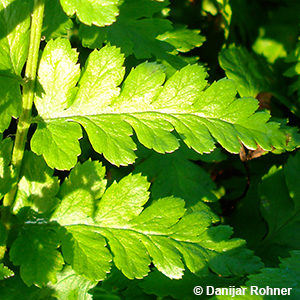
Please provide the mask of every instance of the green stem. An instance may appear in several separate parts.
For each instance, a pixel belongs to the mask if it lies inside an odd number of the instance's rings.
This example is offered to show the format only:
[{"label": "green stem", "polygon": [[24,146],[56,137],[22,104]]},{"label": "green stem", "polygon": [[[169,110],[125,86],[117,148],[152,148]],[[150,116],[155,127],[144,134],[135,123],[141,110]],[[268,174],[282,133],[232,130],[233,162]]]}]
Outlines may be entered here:
[{"label": "green stem", "polygon": [[[31,28],[29,50],[25,73],[25,83],[23,87],[22,106],[22,113],[19,119],[16,136],[12,157],[12,164],[14,168],[14,174],[17,180],[19,179],[27,136],[31,121],[31,113],[34,95],[35,88],[36,74],[38,62],[40,44],[45,4],[44,0],[35,0],[31,22]],[[17,189],[16,185],[9,193],[5,195],[3,203],[5,207],[12,207]]]}]

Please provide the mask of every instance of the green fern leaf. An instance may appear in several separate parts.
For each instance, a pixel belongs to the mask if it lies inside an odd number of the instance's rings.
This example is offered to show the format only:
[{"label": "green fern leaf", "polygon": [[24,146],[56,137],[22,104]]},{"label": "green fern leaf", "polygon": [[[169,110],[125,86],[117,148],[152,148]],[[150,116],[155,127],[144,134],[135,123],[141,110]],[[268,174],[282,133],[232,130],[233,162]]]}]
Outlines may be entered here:
[{"label": "green fern leaf", "polygon": [[256,149],[258,145],[268,152],[274,147],[281,149],[286,147],[286,136],[278,130],[279,124],[267,122],[270,117],[266,112],[255,112],[258,107],[257,100],[250,98],[235,98],[236,90],[233,81],[223,79],[208,86],[206,80],[207,74],[201,66],[190,65],[177,72],[165,82],[165,74],[159,65],[152,63],[143,63],[132,70],[120,88],[124,75],[123,56],[117,48],[108,46],[92,52],[88,59],[77,86],[76,82],[80,75],[79,67],[76,63],[77,55],[67,40],[59,39],[49,42],[44,51],[39,68],[39,77],[40,87],[34,100],[39,113],[38,128],[31,141],[32,150],[38,155],[42,154],[50,167],[60,169],[69,169],[74,166],[80,151],[78,140],[81,136],[80,124],[84,127],[94,148],[98,153],[102,153],[107,160],[116,165],[127,165],[134,162],[136,146],[131,137],[134,129],[138,139],[143,145],[160,153],[172,152],[179,147],[177,137],[171,133],[175,129],[187,146],[200,153],[209,153],[214,149],[217,142],[229,152],[238,153],[242,142],[248,149]]},{"label": "green fern leaf", "polygon": [[[256,269],[261,265],[258,259],[252,256],[252,252],[244,248],[244,242],[240,240],[228,240],[233,231],[227,226],[210,227],[212,221],[209,215],[204,211],[197,211],[187,214],[182,199],[170,197],[157,200],[145,208],[149,195],[148,189],[150,184],[140,174],[134,175],[130,174],[118,183],[114,182],[104,193],[100,200],[87,196],[87,192],[84,187],[74,190],[66,195],[62,194],[62,202],[52,216],[52,221],[58,222],[61,226],[62,253],[66,262],[70,264],[76,273],[82,275],[91,280],[103,280],[110,271],[112,259],[117,268],[128,278],[143,278],[150,271],[149,266],[151,261],[156,268],[170,278],[181,278],[186,265],[189,270],[195,273],[208,273],[210,269],[223,276],[229,276],[233,274],[246,274]],[[247,259],[247,264],[237,263],[242,261]],[[82,178],[86,177],[86,172],[82,172]],[[81,166],[82,171],[87,168]]]}]

